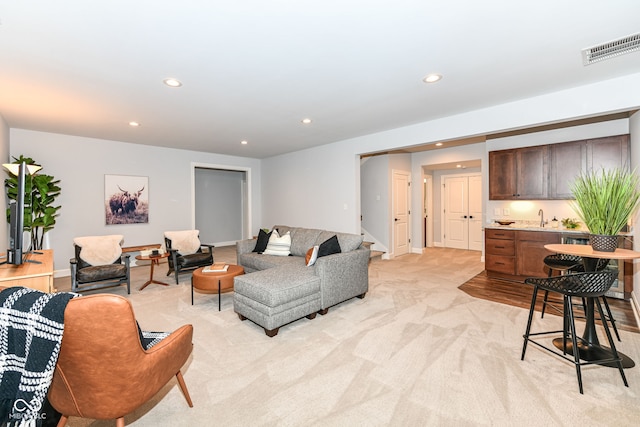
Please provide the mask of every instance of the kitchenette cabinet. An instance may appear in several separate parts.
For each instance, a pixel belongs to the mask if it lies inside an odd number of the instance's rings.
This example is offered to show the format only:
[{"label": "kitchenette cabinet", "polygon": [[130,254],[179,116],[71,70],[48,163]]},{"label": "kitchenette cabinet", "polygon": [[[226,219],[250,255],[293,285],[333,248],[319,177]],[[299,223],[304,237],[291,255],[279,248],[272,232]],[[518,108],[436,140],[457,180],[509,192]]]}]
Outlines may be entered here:
[{"label": "kitchenette cabinet", "polygon": [[561,233],[555,232],[525,231],[519,230],[487,229],[485,231],[485,267],[488,276],[522,281],[527,277],[544,277],[548,274],[544,267],[544,258],[550,254],[544,247],[545,244],[561,242]]},{"label": "kitchenette cabinet", "polygon": [[[552,253],[543,247],[547,244],[560,243],[588,244],[588,233],[573,231],[554,231],[554,229],[540,229],[533,231],[525,229],[514,229],[510,227],[486,227],[485,232],[485,268],[487,277],[522,282],[528,277],[547,277],[549,271],[544,264],[544,258]],[[612,262],[610,268],[617,268],[621,273],[615,285],[607,295],[618,298],[629,299],[633,288],[633,262],[623,262],[619,264]],[[619,236],[619,247],[629,249],[633,246],[632,236]]]},{"label": "kitchenette cabinet", "polygon": [[543,199],[547,197],[548,189],[548,146],[536,146],[516,149],[489,152],[489,180],[490,200],[511,200]]},{"label": "kitchenette cabinet", "polygon": [[489,152],[489,200],[526,200],[573,199],[570,187],[575,177],[584,172],[601,169],[630,168],[629,157],[629,134],[529,147],[493,151]]}]

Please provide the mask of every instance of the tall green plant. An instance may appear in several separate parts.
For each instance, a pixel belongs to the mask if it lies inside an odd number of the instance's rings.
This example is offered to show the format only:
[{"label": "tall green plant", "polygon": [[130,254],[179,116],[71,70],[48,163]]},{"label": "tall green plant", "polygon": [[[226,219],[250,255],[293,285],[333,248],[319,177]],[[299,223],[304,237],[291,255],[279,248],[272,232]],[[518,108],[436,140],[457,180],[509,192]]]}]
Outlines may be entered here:
[{"label": "tall green plant", "polygon": [[[25,178],[25,186],[24,231],[31,232],[31,249],[42,249],[43,245],[44,234],[54,228],[56,221],[56,217],[61,206],[53,206],[55,199],[59,196],[61,189],[58,185],[60,181],[49,175],[38,173],[32,175],[27,174]],[[10,177],[5,179],[5,189],[9,200],[17,200],[17,191],[18,181],[17,176],[9,173]],[[24,161],[27,165],[37,165],[33,159],[21,155],[18,159],[14,157],[14,164],[19,164]],[[6,213],[9,222],[9,209],[8,207]]]},{"label": "tall green plant", "polygon": [[619,233],[627,223],[638,207],[640,199],[639,180],[635,172],[630,172],[620,168],[611,170],[600,170],[580,175],[573,183],[571,189],[575,199],[571,204],[574,210],[592,234],[615,235]]}]

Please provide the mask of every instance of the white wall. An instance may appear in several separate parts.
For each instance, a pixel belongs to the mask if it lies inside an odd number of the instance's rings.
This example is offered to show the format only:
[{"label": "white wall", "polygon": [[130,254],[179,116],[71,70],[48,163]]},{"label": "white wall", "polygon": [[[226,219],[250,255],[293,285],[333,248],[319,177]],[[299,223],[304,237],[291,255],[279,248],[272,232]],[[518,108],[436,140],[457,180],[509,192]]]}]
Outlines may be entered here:
[{"label": "white wall", "polygon": [[[49,240],[54,252],[54,267],[57,275],[68,274],[69,260],[73,254],[73,237],[87,235],[124,234],[124,246],[130,246],[162,242],[163,231],[194,228],[194,221],[192,183],[192,162],[247,167],[254,171],[252,182],[253,229],[257,230],[261,222],[260,160],[183,150],[131,144],[121,142],[15,129],[10,130],[10,154],[14,156],[27,155],[43,166],[43,172],[53,176],[61,181],[62,193],[55,203],[61,205],[55,229],[50,232]],[[104,174],[147,176],[149,180],[149,224],[105,225],[104,200]]]},{"label": "white wall", "polygon": [[362,227],[364,230],[366,239],[375,243],[374,248],[388,253],[390,235],[389,232],[389,221],[390,215],[389,210],[391,194],[388,177],[389,167],[389,155],[372,156],[364,159],[361,165],[361,199]]},{"label": "white wall", "polygon": [[[629,131],[631,135],[630,139],[631,149],[631,167],[640,173],[640,113],[636,113],[629,118]],[[634,260],[634,285],[633,298],[636,308],[636,313],[640,313],[640,260]],[[640,250],[640,212],[637,212],[635,218],[633,231],[634,245],[633,250]]]},{"label": "white wall", "polygon": [[[0,115],[0,163],[10,163],[9,149],[10,147],[10,130],[2,115]],[[3,192],[4,196],[2,198],[3,202],[0,217],[3,217],[0,221],[1,226],[0,227],[0,253],[6,253],[8,246],[8,225],[6,219],[5,210],[8,205],[8,201],[5,190]],[[4,187],[4,181],[8,176],[6,172],[2,173],[2,177],[3,189]]]},{"label": "white wall", "polygon": [[[359,155],[415,145],[484,135],[501,131],[520,129],[617,112],[640,107],[640,91],[630,89],[640,86],[640,72],[631,75],[495,106],[395,129],[345,140],[319,147],[281,155],[263,160],[263,226],[269,227],[277,223],[290,223],[294,225],[331,229],[338,231],[359,232],[360,171]],[[412,243],[421,242],[420,215],[414,215],[412,221]],[[412,212],[420,209],[422,186],[412,186]],[[474,144],[481,146],[478,155],[472,158],[480,158],[484,166],[488,163],[485,144]],[[414,160],[412,178],[414,182],[422,177],[420,166]],[[488,191],[485,185],[483,200],[488,201]],[[483,180],[487,182],[487,170],[483,167]],[[454,152],[464,153],[464,147],[459,147]]]},{"label": "white wall", "polygon": [[263,176],[262,223],[257,225],[267,228],[280,224],[303,227],[320,228],[337,231],[360,233],[360,183],[359,158],[351,148],[340,143],[335,143],[274,157],[263,160],[262,167]]}]

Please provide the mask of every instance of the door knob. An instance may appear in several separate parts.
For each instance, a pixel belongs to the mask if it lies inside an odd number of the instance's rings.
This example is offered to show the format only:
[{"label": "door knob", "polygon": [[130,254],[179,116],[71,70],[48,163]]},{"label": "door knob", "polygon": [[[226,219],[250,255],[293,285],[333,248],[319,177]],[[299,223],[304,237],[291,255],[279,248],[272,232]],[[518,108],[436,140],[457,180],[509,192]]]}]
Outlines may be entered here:
[{"label": "door knob", "polygon": [[394,221],[398,221],[398,218],[394,218]]}]

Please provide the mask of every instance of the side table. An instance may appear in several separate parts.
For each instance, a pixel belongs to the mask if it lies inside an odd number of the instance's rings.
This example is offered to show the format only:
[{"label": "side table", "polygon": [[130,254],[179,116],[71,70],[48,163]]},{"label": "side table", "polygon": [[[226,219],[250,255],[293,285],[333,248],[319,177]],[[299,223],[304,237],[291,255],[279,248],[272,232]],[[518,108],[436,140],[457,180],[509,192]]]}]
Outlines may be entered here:
[{"label": "side table", "polygon": [[143,290],[147,286],[152,283],[158,284],[166,286],[170,286],[166,283],[158,281],[153,278],[154,274],[154,267],[159,264],[160,260],[169,256],[169,252],[166,252],[161,254],[145,256],[141,255],[136,255],[135,258],[136,260],[147,261],[151,261],[150,268],[150,273],[149,280],[142,285],[138,290]]},{"label": "side table", "polygon": [[228,268],[227,271],[221,272],[203,272],[205,267],[198,268],[193,272],[191,280],[191,303],[194,304],[194,288],[203,291],[214,291],[217,287],[219,312],[221,309],[221,290],[233,290],[234,277],[244,274],[244,268],[238,265],[228,264]]}]

